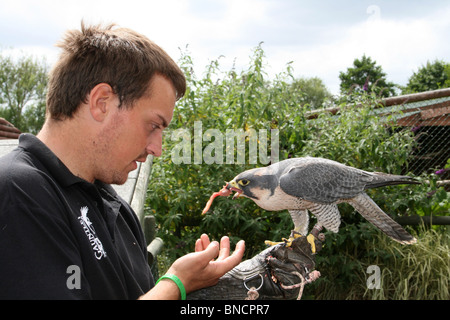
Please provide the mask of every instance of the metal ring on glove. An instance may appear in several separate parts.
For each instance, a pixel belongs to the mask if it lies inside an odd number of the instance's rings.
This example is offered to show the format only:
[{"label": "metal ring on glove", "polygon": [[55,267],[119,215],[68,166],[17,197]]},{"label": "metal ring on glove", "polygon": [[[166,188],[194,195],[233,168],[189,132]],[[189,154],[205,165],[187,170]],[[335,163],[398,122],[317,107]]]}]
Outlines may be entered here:
[{"label": "metal ring on glove", "polygon": [[246,289],[250,291],[251,289],[247,287],[247,282],[248,282],[258,277],[258,275],[261,279],[261,283],[260,286],[256,289],[254,290],[259,291],[262,287],[264,282],[264,278],[262,274],[256,274],[256,275],[244,278],[243,282]]}]

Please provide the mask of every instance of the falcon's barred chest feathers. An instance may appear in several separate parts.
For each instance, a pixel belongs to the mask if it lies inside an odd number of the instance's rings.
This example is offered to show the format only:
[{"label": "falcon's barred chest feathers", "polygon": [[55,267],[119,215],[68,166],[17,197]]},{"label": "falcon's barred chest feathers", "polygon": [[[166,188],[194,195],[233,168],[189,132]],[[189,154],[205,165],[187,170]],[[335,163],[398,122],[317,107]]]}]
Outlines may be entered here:
[{"label": "falcon's barred chest feathers", "polygon": [[365,193],[366,189],[390,185],[405,184],[419,184],[411,177],[364,171],[331,160],[320,158],[306,157],[289,159],[265,167],[248,170],[238,175],[228,184],[227,188],[238,192],[238,194],[252,199],[258,206],[266,210],[273,211],[288,210],[294,223],[294,232],[306,236],[308,232],[309,216],[308,211],[317,217],[317,228],[323,227],[333,232],[338,232],[341,219],[337,204],[344,202],[349,203],[366,219],[394,240],[403,244],[413,244],[417,240],[391,218]]}]

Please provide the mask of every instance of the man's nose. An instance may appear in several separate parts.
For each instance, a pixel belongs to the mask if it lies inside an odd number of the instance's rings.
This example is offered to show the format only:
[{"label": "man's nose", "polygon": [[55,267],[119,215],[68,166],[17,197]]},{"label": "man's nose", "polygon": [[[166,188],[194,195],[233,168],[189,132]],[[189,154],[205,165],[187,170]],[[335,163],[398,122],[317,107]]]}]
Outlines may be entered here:
[{"label": "man's nose", "polygon": [[162,136],[160,139],[154,140],[149,143],[146,148],[146,151],[147,153],[156,157],[160,157],[162,154]]}]

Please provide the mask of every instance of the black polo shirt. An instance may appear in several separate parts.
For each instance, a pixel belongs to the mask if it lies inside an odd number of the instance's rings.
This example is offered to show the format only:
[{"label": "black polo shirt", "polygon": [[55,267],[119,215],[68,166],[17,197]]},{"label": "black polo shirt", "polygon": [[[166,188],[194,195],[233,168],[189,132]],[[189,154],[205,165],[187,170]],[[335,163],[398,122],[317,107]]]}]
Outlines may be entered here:
[{"label": "black polo shirt", "polygon": [[155,284],[147,261],[146,243],[138,219],[128,204],[118,196],[111,186],[98,182],[93,184],[74,176],[62,162],[34,135],[24,134],[19,137],[19,147],[0,159],[0,299],[135,299],[152,288]]}]

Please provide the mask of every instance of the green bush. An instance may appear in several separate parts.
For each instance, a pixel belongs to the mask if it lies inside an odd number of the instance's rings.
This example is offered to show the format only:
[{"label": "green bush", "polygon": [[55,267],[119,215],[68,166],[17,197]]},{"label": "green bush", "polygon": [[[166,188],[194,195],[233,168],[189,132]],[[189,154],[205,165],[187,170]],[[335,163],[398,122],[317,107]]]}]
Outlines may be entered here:
[{"label": "green bush", "polygon": [[[158,236],[164,240],[165,246],[161,259],[161,273],[177,258],[193,250],[195,241],[203,232],[217,240],[227,234],[234,243],[243,238],[246,242],[246,258],[250,258],[265,248],[264,240],[278,240],[289,235],[293,225],[288,212],[268,212],[258,207],[249,199],[216,198],[210,212],[204,216],[200,214],[211,194],[244,170],[268,164],[261,157],[251,162],[249,148],[254,135],[245,135],[245,152],[240,154],[222,140],[228,131],[258,134],[266,130],[268,142],[276,139],[271,130],[278,129],[279,149],[279,161],[292,157],[312,156],[328,158],[365,170],[401,174],[408,171],[408,159],[415,142],[412,131],[393,127],[393,116],[385,117],[377,115],[378,97],[364,93],[343,99],[353,103],[341,106],[338,115],[323,113],[316,119],[307,119],[307,113],[310,109],[300,88],[295,82],[290,64],[270,81],[265,73],[264,51],[260,45],[254,51],[247,70],[238,72],[234,69],[221,72],[219,61],[212,61],[200,79],[193,72],[193,62],[187,53],[179,61],[187,77],[188,87],[185,97],[178,103],[173,120],[165,135],[163,156],[154,160],[147,200],[147,213],[155,215],[159,229]],[[409,272],[403,260],[406,255],[427,252],[417,247],[401,247],[368,223],[348,205],[342,203],[339,207],[343,218],[339,235],[326,232],[327,242],[318,257],[318,268],[324,275],[316,285],[312,285],[305,296],[318,299],[343,298],[372,299],[372,294],[366,292],[361,274],[366,265],[378,263],[374,257],[386,257],[385,264],[394,263],[388,269],[393,275],[401,263],[404,274]],[[370,190],[369,194],[385,212],[392,216],[416,214],[445,214],[450,196],[434,183],[416,186],[395,186]],[[260,135],[256,139],[259,149],[265,144]],[[373,297],[394,297],[390,292]],[[436,181],[436,177],[421,177],[422,180]],[[228,161],[227,152],[231,152],[234,163]],[[381,240],[385,242],[384,246],[376,247]],[[241,155],[245,156],[243,161],[237,163]],[[217,148],[216,142],[222,142],[221,148]],[[272,151],[269,142],[267,153]],[[355,292],[353,286],[360,286]],[[311,219],[311,228],[315,220]]]}]

